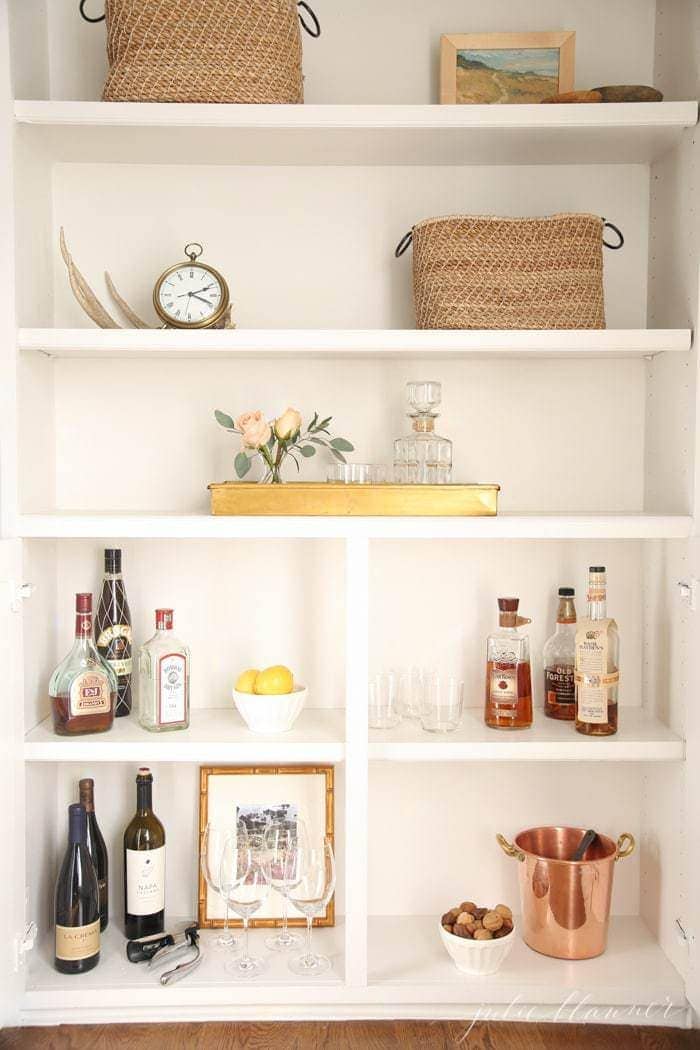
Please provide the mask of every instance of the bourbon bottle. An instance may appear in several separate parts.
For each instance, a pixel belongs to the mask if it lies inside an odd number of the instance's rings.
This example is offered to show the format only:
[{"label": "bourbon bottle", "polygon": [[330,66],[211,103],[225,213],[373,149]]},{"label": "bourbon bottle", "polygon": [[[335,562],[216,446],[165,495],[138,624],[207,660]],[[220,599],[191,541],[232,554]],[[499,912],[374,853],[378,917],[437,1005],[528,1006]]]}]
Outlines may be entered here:
[{"label": "bourbon bottle", "polygon": [[487,645],[486,693],[485,702],[485,721],[487,726],[497,729],[524,729],[532,726],[532,694],[529,637],[519,630],[519,626],[530,623],[530,619],[518,616],[519,598],[498,598],[499,629],[488,636]]},{"label": "bourbon bottle", "polygon": [[78,593],[76,597],[75,639],[72,649],[55,670],[50,681],[49,694],[53,717],[54,729],[57,734],[66,735],[101,732],[112,728],[117,692],[117,677],[98,652],[93,641],[92,608],[92,593]]},{"label": "bourbon bottle", "polygon": [[575,591],[569,587],[562,587],[558,589],[559,603],[555,633],[546,642],[543,653],[544,675],[544,712],[549,717],[560,720],[575,720],[575,690],[574,677],[576,622],[576,611],[574,603]]},{"label": "bourbon bottle", "polygon": [[575,667],[576,718],[576,730],[587,735],[611,735],[617,732],[618,716],[619,647],[618,629],[614,620],[607,617],[606,600],[606,568],[601,566],[593,566],[589,571],[588,604],[588,617],[578,623],[576,634]]}]

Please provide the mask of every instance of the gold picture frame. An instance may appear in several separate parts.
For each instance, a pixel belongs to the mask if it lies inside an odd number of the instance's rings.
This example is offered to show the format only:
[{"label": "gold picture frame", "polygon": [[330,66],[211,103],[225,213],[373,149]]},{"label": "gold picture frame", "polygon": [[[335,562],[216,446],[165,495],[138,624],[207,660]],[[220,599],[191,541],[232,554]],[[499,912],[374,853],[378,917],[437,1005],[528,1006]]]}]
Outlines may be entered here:
[{"label": "gold picture frame", "polygon": [[515,104],[538,103],[547,97],[574,90],[575,31],[553,31],[549,32],[515,33],[454,34],[441,36],[440,104]]},{"label": "gold picture frame", "polygon": [[[201,929],[223,928],[225,918],[214,913],[224,908],[211,892],[202,873],[201,856],[204,833],[212,811],[219,813],[237,800],[248,808],[263,809],[267,806],[282,804],[282,798],[273,782],[277,778],[285,778],[279,785],[279,792],[290,800],[283,803],[295,805],[303,796],[305,802],[304,817],[311,825],[310,830],[312,837],[318,838],[320,832],[335,849],[334,830],[334,766],[289,765],[285,766],[200,766],[199,834],[198,845],[198,921]],[[335,926],[335,894],[327,905],[325,915],[313,919],[313,926]],[[281,915],[273,914],[250,919],[250,927],[277,927],[281,925]],[[290,909],[289,926],[304,926],[307,920]],[[266,904],[268,908],[276,909],[278,894],[271,894]],[[291,778],[313,778],[315,783],[298,784]],[[266,778],[270,783],[256,779],[244,787],[242,778]],[[242,927],[242,920],[232,917],[229,926]],[[255,805],[251,807],[250,798],[255,798]]]}]

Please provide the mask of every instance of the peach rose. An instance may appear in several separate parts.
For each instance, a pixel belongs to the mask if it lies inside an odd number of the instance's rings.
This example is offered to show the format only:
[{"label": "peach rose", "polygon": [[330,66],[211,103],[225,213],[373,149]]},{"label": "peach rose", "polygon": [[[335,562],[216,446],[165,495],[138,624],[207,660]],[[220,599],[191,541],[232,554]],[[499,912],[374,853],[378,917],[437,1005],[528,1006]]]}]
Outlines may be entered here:
[{"label": "peach rose", "polygon": [[274,422],[274,430],[277,437],[282,440],[287,440],[295,434],[300,431],[302,422],[301,414],[295,409],[288,407],[286,411]]},{"label": "peach rose", "polygon": [[244,413],[235,420],[236,428],[242,432],[243,446],[253,449],[258,449],[262,446],[267,444],[271,436],[271,429],[262,412],[258,411]]}]

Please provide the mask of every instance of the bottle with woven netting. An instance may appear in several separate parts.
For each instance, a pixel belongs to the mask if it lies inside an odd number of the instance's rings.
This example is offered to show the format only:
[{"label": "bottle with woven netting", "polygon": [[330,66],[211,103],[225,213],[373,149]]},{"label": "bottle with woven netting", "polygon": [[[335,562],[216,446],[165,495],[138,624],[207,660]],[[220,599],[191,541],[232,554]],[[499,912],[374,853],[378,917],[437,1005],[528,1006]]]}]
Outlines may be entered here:
[{"label": "bottle with woven netting", "polygon": [[412,432],[394,441],[394,479],[396,483],[411,484],[446,484],[452,481],[452,441],[435,433],[435,422],[441,401],[441,383],[433,381],[415,381],[407,383],[407,397],[410,408],[408,415],[412,422]]}]

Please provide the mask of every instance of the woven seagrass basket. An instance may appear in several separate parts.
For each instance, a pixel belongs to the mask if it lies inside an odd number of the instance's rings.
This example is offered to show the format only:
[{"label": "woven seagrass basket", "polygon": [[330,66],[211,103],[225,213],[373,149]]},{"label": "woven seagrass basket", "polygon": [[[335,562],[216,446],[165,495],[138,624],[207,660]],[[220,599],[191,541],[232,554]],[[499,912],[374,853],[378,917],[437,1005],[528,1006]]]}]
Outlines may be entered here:
[{"label": "woven seagrass basket", "polygon": [[106,21],[109,70],[102,97],[106,101],[293,104],[303,102],[302,54],[300,24],[313,36],[321,35],[318,21],[306,2],[293,0],[116,0],[106,0],[104,16],[90,18],[85,11],[86,0],[81,0],[80,9],[86,21]]},{"label": "woven seagrass basket", "polygon": [[[541,218],[507,218],[487,216],[452,216],[421,221],[404,237],[395,251],[398,257],[413,243],[413,279],[416,319],[418,329],[599,329],[605,328],[602,246],[618,249],[624,242],[621,232],[610,223],[595,215],[565,213]],[[606,225],[618,234],[619,244],[609,244],[603,240]]]}]

